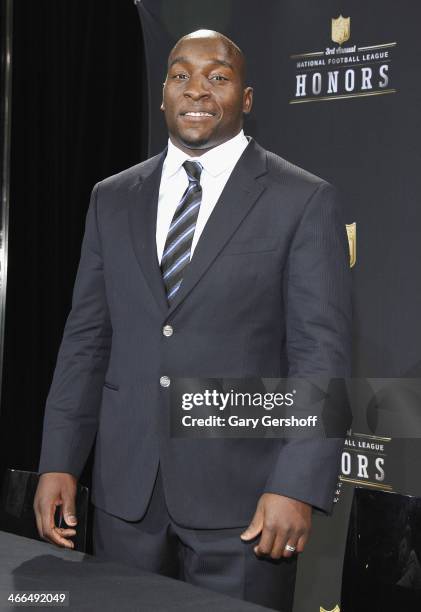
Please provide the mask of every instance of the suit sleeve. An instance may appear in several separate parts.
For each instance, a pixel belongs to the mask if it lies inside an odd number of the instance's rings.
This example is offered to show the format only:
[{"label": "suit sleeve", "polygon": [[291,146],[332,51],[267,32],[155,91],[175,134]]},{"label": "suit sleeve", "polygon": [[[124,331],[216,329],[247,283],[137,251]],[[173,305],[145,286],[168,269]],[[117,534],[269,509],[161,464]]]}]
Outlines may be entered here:
[{"label": "suit sleeve", "polygon": [[79,477],[93,444],[96,435],[102,390],[105,374],[109,359],[112,332],[105,290],[101,249],[97,218],[97,204],[99,184],[93,190],[87,216],[80,260],[73,293],[72,307],[66,323],[51,387],[47,398],[44,421],[42,446],[39,472],[67,472]]},{"label": "suit sleeve", "polygon": [[[327,183],[322,183],[314,192],[307,204],[291,244],[285,279],[286,332],[287,336],[288,376],[302,381],[335,378],[345,378],[350,376],[351,363],[351,294],[348,244],[344,222],[340,218],[335,189]],[[314,438],[288,438],[282,446],[275,466],[266,484],[265,491],[279,494],[303,501],[327,512],[332,510],[334,493],[338,478],[343,438]]]}]

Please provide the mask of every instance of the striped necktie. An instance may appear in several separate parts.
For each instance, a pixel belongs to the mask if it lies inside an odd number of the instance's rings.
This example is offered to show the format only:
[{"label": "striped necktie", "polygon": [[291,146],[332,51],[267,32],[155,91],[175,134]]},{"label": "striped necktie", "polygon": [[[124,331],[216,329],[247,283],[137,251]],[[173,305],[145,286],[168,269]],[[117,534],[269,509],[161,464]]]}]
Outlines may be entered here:
[{"label": "striped necktie", "polygon": [[161,262],[161,269],[166,290],[167,298],[170,305],[180,287],[183,279],[184,271],[190,260],[192,243],[202,197],[202,189],[200,185],[200,177],[202,170],[202,166],[199,162],[187,161],[182,164],[187,174],[189,184],[181,199],[174,214],[167,236]]}]

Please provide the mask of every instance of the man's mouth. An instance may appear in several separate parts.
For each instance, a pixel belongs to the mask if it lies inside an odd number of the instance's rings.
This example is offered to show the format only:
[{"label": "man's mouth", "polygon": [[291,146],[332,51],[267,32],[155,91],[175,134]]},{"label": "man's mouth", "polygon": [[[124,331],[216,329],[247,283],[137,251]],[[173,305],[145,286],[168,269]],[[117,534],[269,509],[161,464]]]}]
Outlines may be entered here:
[{"label": "man's mouth", "polygon": [[181,116],[192,117],[214,117],[215,115],[216,114],[204,111],[188,111],[186,112],[180,113]]}]

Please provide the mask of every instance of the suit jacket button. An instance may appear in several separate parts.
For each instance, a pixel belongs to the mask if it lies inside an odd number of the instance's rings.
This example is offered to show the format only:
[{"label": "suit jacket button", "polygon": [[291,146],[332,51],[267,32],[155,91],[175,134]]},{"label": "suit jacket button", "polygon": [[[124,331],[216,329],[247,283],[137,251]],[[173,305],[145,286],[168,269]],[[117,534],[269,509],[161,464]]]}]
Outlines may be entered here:
[{"label": "suit jacket button", "polygon": [[160,379],[160,385],[165,388],[170,386],[170,382],[171,382],[169,377],[167,376],[162,376]]},{"label": "suit jacket button", "polygon": [[165,337],[169,337],[172,336],[174,331],[172,326],[170,325],[165,325],[162,330],[162,332]]}]

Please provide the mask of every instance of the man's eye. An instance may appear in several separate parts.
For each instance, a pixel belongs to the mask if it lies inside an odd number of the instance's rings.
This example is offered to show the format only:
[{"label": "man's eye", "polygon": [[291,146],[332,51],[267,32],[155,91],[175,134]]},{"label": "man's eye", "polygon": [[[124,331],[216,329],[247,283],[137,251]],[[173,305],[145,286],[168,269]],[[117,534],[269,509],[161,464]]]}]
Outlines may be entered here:
[{"label": "man's eye", "polygon": [[172,79],[183,80],[184,80],[188,78],[189,77],[185,74],[183,73],[180,73],[173,75]]},{"label": "man's eye", "polygon": [[227,78],[221,75],[212,75],[210,78],[210,80],[215,80],[219,81],[228,80]]}]

